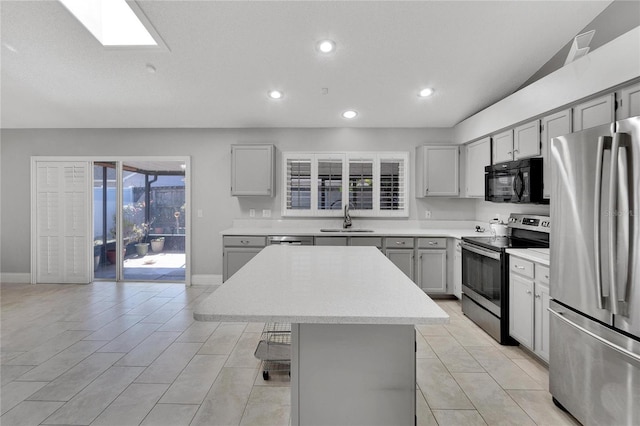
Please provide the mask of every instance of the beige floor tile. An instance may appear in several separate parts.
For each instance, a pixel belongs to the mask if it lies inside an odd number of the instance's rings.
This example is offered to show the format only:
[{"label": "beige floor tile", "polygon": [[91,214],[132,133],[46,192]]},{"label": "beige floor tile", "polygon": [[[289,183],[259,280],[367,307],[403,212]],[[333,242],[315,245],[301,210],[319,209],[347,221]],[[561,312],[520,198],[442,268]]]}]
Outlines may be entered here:
[{"label": "beige floor tile", "polygon": [[27,373],[20,377],[20,380],[29,381],[52,381],[67,371],[92,354],[107,342],[103,341],[80,341],[59,353],[45,362],[33,368]]},{"label": "beige floor tile", "polygon": [[74,367],[48,384],[29,398],[31,400],[65,401],[69,400],[115,363],[123,354],[117,353],[94,353]]},{"label": "beige floor tile", "polygon": [[417,378],[417,382],[431,409],[472,409],[473,406],[465,394],[441,361],[437,359],[418,359],[416,362]]},{"label": "beige floor tile", "polygon": [[191,326],[195,321],[193,317],[193,311],[188,309],[182,309],[170,319],[163,325],[157,331],[176,331],[183,332]]},{"label": "beige floor tile", "polygon": [[433,412],[439,426],[486,426],[487,424],[477,410],[434,410]]},{"label": "beige floor tile", "polygon": [[8,426],[37,426],[60,407],[65,403],[63,402],[33,401],[23,401],[12,409],[0,417],[0,424]]},{"label": "beige floor tile", "polygon": [[194,322],[191,326],[180,335],[176,341],[181,342],[196,342],[203,343],[207,341],[207,340],[219,325],[219,322]]},{"label": "beige floor tile", "polygon": [[135,325],[137,323],[145,317],[141,315],[122,315],[98,330],[85,337],[84,340],[111,340],[117,337],[124,332]]},{"label": "beige floor tile", "polygon": [[141,424],[141,426],[185,426],[189,425],[198,409],[198,405],[165,404],[157,404],[147,416]]},{"label": "beige floor tile", "polygon": [[533,420],[539,426],[546,426],[581,425],[574,418],[556,407],[552,400],[552,396],[546,391],[516,390],[509,390],[508,393]]},{"label": "beige floor tile", "polygon": [[198,343],[172,343],[140,376],[136,381],[138,383],[172,383],[197,352],[202,344]]},{"label": "beige floor tile", "polygon": [[139,425],[153,408],[166,390],[170,386],[166,384],[139,384],[133,383],[126,388],[114,401],[109,407],[102,412],[91,424],[93,426],[130,426]]},{"label": "beige floor tile", "polygon": [[237,367],[256,368],[259,366],[260,362],[254,355],[255,350],[262,334],[258,333],[248,333],[244,332],[240,337],[234,348],[231,352],[225,364],[226,367]]},{"label": "beige floor tile", "polygon": [[3,386],[8,383],[11,382],[24,374],[30,370],[34,368],[34,366],[28,365],[2,365],[0,368],[0,386]]},{"label": "beige floor tile", "polygon": [[30,351],[12,359],[5,363],[11,365],[38,365],[43,363],[49,359],[73,345],[91,333],[87,331],[82,331],[68,330],[43,343]]},{"label": "beige floor tile", "polygon": [[144,323],[153,323],[164,324],[182,310],[183,306],[177,307],[167,306],[165,305],[146,317],[139,322]]},{"label": "beige floor tile", "polygon": [[240,338],[246,326],[246,323],[221,323],[218,327],[202,346],[198,354],[220,354],[229,355]]},{"label": "beige floor tile", "polygon": [[453,336],[429,336],[425,338],[433,350],[450,372],[485,372],[481,366],[465,349]]},{"label": "beige floor tile", "polygon": [[169,297],[162,297],[156,296],[138,305],[127,313],[129,315],[141,315],[148,316],[156,311],[164,305],[173,299]]},{"label": "beige floor tile", "polygon": [[4,414],[45,386],[48,382],[23,382],[13,381],[2,387],[1,391],[0,406],[0,414]]},{"label": "beige floor tile", "polygon": [[221,371],[202,404],[201,405],[193,421],[192,425],[210,425],[219,426],[238,425],[240,422],[250,396],[257,370],[245,368],[228,368],[224,367]]},{"label": "beige floor tile", "polygon": [[226,356],[222,355],[195,355],[189,363],[171,385],[160,401],[160,403],[191,404],[201,404],[218,375],[226,360]]},{"label": "beige floor tile", "polygon": [[487,359],[479,361],[482,366],[494,379],[503,389],[519,389],[540,390],[544,387],[530,376],[509,358],[505,357],[502,359]]},{"label": "beige floor tile", "polygon": [[416,333],[416,341],[417,347],[416,358],[437,358],[435,353],[424,337],[420,333]]},{"label": "beige floor tile", "polygon": [[454,378],[464,391],[483,418],[490,426],[495,424],[521,426],[529,425],[534,426],[533,421],[494,380],[488,373],[453,373]]},{"label": "beige floor tile", "polygon": [[420,333],[424,336],[450,336],[450,334],[444,325],[416,325],[415,327],[418,331]]},{"label": "beige floor tile", "polygon": [[240,423],[241,426],[288,426],[290,423],[290,413],[291,409],[290,405],[277,405],[265,403],[248,403]]},{"label": "beige floor tile", "polygon": [[159,326],[159,324],[149,323],[137,323],[99,349],[98,352],[121,352],[125,353],[129,352],[154,332]]},{"label": "beige floor tile", "polygon": [[111,367],[49,417],[43,422],[46,424],[65,424],[88,425],[123,392],[144,369],[144,367]]},{"label": "beige floor tile", "polygon": [[416,426],[438,426],[436,420],[421,391],[417,389],[416,400],[416,410],[417,422]]},{"label": "beige floor tile", "polygon": [[118,361],[115,365],[122,366],[148,366],[174,342],[180,334],[180,332],[160,332],[156,331],[149,336],[142,342]]},{"label": "beige floor tile", "polygon": [[548,367],[544,365],[540,362],[536,360],[529,358],[519,358],[517,359],[513,359],[513,362],[517,365],[541,385],[544,390],[549,390],[549,374]]}]

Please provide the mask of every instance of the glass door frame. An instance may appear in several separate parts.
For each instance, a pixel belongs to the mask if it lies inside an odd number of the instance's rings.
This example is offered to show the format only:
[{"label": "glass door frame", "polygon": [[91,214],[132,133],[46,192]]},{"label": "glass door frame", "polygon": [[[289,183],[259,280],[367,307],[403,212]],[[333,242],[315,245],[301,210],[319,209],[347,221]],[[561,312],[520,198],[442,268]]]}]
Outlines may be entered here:
[{"label": "glass door frame", "polygon": [[[191,241],[191,171],[190,156],[116,156],[114,157],[93,157],[89,160],[93,163],[91,164],[105,162],[114,162],[116,165],[116,229],[121,230],[123,225],[123,174],[124,164],[128,162],[139,162],[143,161],[160,162],[181,162],[185,164],[185,276],[184,282],[187,286],[191,286],[191,257],[190,253]],[[122,250],[116,250],[116,282],[129,281],[142,281],[140,280],[126,280],[124,276],[124,254]],[[122,246],[123,236],[121,232],[116,232],[116,247]],[[93,199],[89,214],[93,217],[94,205],[93,207]],[[91,267],[92,279],[93,282],[96,278]],[[93,262],[93,256],[90,257]]]}]

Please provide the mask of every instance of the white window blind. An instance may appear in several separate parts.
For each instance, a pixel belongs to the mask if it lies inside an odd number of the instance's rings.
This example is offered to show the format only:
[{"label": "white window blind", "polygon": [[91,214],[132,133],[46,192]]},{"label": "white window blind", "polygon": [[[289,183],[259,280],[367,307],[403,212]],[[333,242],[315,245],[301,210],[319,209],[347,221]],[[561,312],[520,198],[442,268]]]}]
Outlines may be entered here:
[{"label": "white window blind", "polygon": [[297,210],[311,210],[311,159],[286,159],[286,180],[285,185],[286,191],[284,211]]},{"label": "white window blind", "polygon": [[344,205],[348,202],[354,217],[408,217],[408,153],[389,152],[325,153],[302,152],[290,153],[284,152],[283,157],[284,181],[283,216],[324,216],[341,217]]}]

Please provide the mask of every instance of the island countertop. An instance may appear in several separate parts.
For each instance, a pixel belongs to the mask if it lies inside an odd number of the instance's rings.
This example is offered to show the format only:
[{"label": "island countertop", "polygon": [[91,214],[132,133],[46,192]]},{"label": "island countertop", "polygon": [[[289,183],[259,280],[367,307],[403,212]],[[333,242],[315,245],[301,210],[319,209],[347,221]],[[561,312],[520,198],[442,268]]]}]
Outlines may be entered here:
[{"label": "island countertop", "polygon": [[266,247],[198,306],[194,313],[194,319],[204,321],[235,321],[346,324],[442,324],[448,322],[448,315],[375,247],[339,247],[274,245]]}]

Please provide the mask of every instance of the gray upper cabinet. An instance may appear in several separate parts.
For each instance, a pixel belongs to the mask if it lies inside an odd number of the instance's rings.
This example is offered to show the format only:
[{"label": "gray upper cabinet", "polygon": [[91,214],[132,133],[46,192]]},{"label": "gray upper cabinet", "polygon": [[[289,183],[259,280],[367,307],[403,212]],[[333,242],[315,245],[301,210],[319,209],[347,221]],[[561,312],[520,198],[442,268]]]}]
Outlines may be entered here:
[{"label": "gray upper cabinet", "polygon": [[617,92],[618,106],[616,113],[616,119],[620,120],[626,118],[640,116],[640,83],[624,88]]},{"label": "gray upper cabinet", "polygon": [[441,196],[458,196],[459,192],[459,150],[458,146],[430,146],[426,145],[417,147],[416,152],[416,197]]},{"label": "gray upper cabinet", "polygon": [[275,146],[268,144],[239,144],[231,146],[231,196],[275,196]]},{"label": "gray upper cabinet", "polygon": [[492,137],[493,144],[492,149],[493,164],[509,161],[513,161],[513,130],[509,130],[504,132],[497,134]]},{"label": "gray upper cabinet", "polygon": [[485,192],[485,181],[484,177],[485,171],[485,167],[491,165],[491,139],[488,137],[466,145],[466,171],[465,175],[466,183],[466,197],[473,197],[484,198]]},{"label": "gray upper cabinet", "polygon": [[540,142],[540,120],[535,120],[533,121],[514,128],[513,156],[514,160],[531,157],[539,156],[541,151]]},{"label": "gray upper cabinet", "polygon": [[564,135],[572,132],[571,124],[572,120],[571,110],[570,108],[545,117],[541,121],[541,139],[542,141],[541,152],[543,159],[543,175],[544,187],[543,194],[544,198],[550,198],[551,184],[551,170],[550,165],[551,161],[550,152],[550,142],[552,138]]},{"label": "gray upper cabinet", "polygon": [[573,131],[579,131],[604,124],[610,123],[614,121],[614,94],[612,93],[574,106],[573,111]]}]

